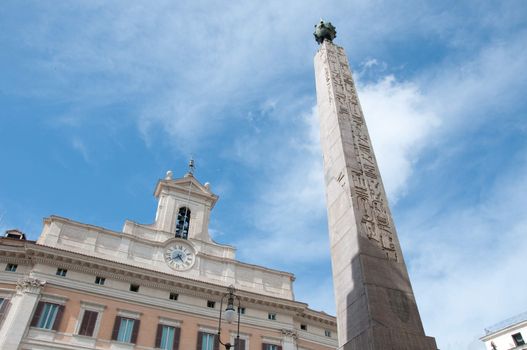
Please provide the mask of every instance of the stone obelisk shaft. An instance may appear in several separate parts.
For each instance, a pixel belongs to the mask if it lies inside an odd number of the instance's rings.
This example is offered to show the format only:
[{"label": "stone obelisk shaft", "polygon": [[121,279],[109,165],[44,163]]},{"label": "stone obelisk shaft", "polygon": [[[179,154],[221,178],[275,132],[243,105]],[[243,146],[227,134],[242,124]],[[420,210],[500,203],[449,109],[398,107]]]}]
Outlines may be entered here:
[{"label": "stone obelisk shaft", "polygon": [[337,311],[339,348],[347,350],[437,350],[435,339],[425,335],[406,268],[369,136],[347,59],[343,49],[326,40],[321,45],[315,57],[315,69],[318,111],[320,120],[321,142],[323,152],[333,277]]}]

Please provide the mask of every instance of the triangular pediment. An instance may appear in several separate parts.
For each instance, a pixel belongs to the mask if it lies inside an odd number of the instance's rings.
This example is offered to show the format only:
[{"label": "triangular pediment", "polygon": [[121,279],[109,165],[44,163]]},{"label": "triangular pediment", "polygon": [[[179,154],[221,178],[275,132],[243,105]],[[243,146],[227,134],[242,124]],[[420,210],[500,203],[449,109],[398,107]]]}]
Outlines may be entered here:
[{"label": "triangular pediment", "polygon": [[167,190],[171,192],[200,197],[204,199],[208,199],[213,207],[219,197],[213,193],[208,186],[201,184],[192,174],[188,174],[181,178],[175,179],[163,179],[158,181],[154,194],[155,197],[158,198],[162,190]]}]

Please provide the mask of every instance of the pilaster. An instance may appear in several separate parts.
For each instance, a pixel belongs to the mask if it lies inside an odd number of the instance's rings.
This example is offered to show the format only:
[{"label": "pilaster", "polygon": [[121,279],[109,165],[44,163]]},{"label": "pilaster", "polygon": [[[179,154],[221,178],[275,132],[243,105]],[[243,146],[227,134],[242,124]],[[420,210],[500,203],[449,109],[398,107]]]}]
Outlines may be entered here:
[{"label": "pilaster", "polygon": [[283,329],[281,330],[282,336],[282,349],[285,350],[297,350],[297,335],[296,331],[287,329]]},{"label": "pilaster", "polygon": [[10,301],[11,305],[0,332],[0,349],[18,349],[20,343],[29,326],[33,312],[40,297],[41,291],[46,282],[40,280],[32,277],[27,277],[17,281],[16,292]]}]

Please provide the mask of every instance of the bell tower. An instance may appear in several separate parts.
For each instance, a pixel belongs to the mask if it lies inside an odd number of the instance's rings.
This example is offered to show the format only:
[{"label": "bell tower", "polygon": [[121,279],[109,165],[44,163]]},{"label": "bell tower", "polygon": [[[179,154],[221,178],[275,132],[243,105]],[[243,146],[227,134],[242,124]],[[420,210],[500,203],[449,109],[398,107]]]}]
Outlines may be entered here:
[{"label": "bell tower", "polygon": [[332,43],[336,35],[335,26],[321,21],[315,28],[315,38],[320,46],[314,58],[317,99],[323,157],[329,230],[335,298],[336,298],[339,349],[350,350],[437,350],[435,339],[425,335],[382,181],[347,58],[344,49]]},{"label": "bell tower", "polygon": [[186,239],[195,239],[207,242],[211,242],[208,230],[211,210],[217,201],[219,197],[210,191],[210,186],[207,182],[203,185],[195,178],[191,170],[183,178],[175,179],[172,178],[172,172],[168,171],[164,179],[158,181],[155,189],[154,194],[158,201],[155,221],[152,226],[157,230],[171,233],[174,237]]}]

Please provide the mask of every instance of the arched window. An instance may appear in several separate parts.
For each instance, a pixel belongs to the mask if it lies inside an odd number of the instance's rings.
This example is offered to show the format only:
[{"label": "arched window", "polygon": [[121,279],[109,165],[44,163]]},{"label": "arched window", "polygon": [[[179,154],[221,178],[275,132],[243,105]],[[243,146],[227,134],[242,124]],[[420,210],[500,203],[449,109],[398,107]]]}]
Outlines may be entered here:
[{"label": "arched window", "polygon": [[190,218],[191,212],[189,208],[185,207],[181,207],[179,210],[176,223],[176,232],[175,237],[186,239],[188,238],[188,234],[190,222]]}]

